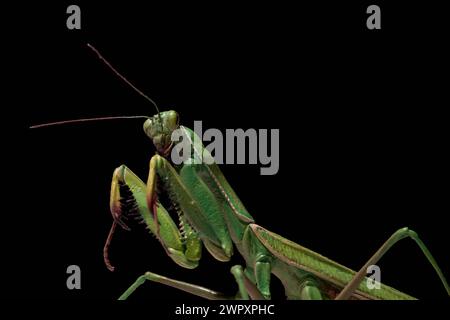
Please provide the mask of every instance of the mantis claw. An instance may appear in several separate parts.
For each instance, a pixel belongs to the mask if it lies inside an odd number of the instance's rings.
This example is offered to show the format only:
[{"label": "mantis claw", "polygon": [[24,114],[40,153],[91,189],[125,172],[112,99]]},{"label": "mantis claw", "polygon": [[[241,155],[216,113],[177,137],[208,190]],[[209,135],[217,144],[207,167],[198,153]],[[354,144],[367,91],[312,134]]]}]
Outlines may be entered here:
[{"label": "mantis claw", "polygon": [[113,266],[112,265],[109,259],[109,247],[112,239],[112,235],[113,235],[118,221],[114,220],[109,233],[106,241],[104,247],[103,252],[104,262],[107,268],[112,272],[114,271],[115,267]]},{"label": "mantis claw", "polygon": [[[201,242],[196,233],[196,232],[183,223],[184,229],[188,231],[183,234],[172,219],[167,211],[157,199],[156,192],[152,192],[149,198],[148,193],[149,188],[130,170],[123,165],[114,171],[111,186],[111,190],[110,207],[113,218],[113,223],[104,247],[104,259],[106,267],[113,272],[114,268],[110,262],[108,254],[109,246],[111,242],[116,226],[119,225],[126,230],[131,230],[124,221],[133,214],[140,222],[145,224],[147,229],[158,239],[169,257],[179,265],[191,269],[197,267],[201,254]],[[156,183],[152,183],[150,190],[155,190]]]}]

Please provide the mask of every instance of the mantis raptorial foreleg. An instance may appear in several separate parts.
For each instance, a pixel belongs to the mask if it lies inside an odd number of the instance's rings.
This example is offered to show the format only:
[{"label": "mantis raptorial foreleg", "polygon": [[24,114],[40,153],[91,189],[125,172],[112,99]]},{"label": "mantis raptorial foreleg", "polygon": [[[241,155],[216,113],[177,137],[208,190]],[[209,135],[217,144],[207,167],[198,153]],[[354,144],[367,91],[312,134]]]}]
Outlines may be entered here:
[{"label": "mantis raptorial foreleg", "polygon": [[[155,203],[155,207],[157,212],[158,224],[154,219],[153,215],[147,205],[146,194],[147,186],[129,169],[123,165],[114,171],[111,186],[111,192],[110,207],[114,220],[113,226],[106,242],[104,253],[105,262],[110,270],[114,269],[109,262],[107,251],[116,223],[123,223],[121,219],[126,215],[135,214],[140,221],[144,222],[149,231],[158,238],[169,256],[179,265],[191,269],[197,267],[201,256],[201,243],[196,233],[187,226],[185,226],[185,239],[183,239],[177,226],[163,206],[159,203]],[[157,233],[157,224],[161,230]]]},{"label": "mantis raptorial foreleg", "polygon": [[336,300],[345,300],[350,298],[350,297],[359,286],[366,275],[368,267],[377,263],[390,248],[399,241],[408,237],[415,241],[437,273],[446,290],[448,295],[450,295],[450,288],[440,268],[428,249],[419,237],[416,232],[407,228],[401,228],[394,233],[353,277],[353,278],[339,294],[336,298]]},{"label": "mantis raptorial foreleg", "polygon": [[[197,200],[194,198],[187,185],[191,167],[183,167],[179,174],[168,160],[159,155],[154,155],[150,162],[150,168],[147,186],[147,203],[153,203],[155,195],[156,184],[160,183],[162,188],[167,191],[172,201],[178,205],[178,208],[182,214],[186,214],[190,217],[189,221],[196,230],[202,230],[202,236],[201,240],[209,252],[219,261],[229,261],[233,251],[233,246],[226,229],[214,229],[211,223],[212,212],[208,212],[202,210]],[[223,217],[214,215],[215,221],[223,221]],[[209,195],[205,193],[203,196],[205,198]],[[209,208],[210,211],[214,208]]]}]

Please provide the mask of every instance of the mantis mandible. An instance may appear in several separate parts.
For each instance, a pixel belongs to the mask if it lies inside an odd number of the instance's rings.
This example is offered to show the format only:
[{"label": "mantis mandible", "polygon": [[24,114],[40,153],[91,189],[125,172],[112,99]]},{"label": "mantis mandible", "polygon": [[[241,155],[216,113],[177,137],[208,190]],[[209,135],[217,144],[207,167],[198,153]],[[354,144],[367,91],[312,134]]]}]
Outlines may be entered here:
[{"label": "mantis mandible", "polygon": [[[104,261],[109,270],[115,270],[108,258],[108,250],[116,225],[129,230],[122,217],[134,215],[145,224],[146,228],[158,239],[168,256],[179,266],[189,269],[197,268],[200,260],[203,246],[217,260],[223,262],[229,261],[235,250],[245,259],[245,266],[235,265],[230,269],[238,287],[237,294],[229,296],[207,288],[148,272],[140,276],[118,299],[126,299],[140,286],[148,281],[161,283],[207,299],[271,299],[271,274],[282,280],[287,299],[335,299],[339,300],[350,299],[412,300],[416,298],[385,285],[371,289],[366,284],[366,273],[369,266],[376,264],[389,249],[401,239],[410,238],[415,241],[437,273],[449,296],[450,288],[439,266],[416,232],[407,228],[402,228],[393,233],[374,255],[356,272],[264,228],[256,224],[214,161],[199,164],[192,160],[196,157],[212,157],[192,130],[179,124],[179,115],[174,111],[161,112],[153,101],[135,87],[111,66],[96,49],[88,45],[112,71],[139,93],[155,105],[158,113],[152,117],[146,117],[143,128],[146,135],[152,140],[157,152],[150,160],[148,177],[145,183],[123,164],[114,171],[111,185],[110,208],[113,218],[113,223],[104,248]],[[170,140],[174,130],[181,130],[184,136],[192,142],[192,157],[179,166],[171,164],[170,153],[177,143]],[[178,216],[179,228],[157,196],[163,192],[169,199]],[[116,118],[116,117],[64,121],[45,125]],[[142,118],[138,116],[122,118]]]}]

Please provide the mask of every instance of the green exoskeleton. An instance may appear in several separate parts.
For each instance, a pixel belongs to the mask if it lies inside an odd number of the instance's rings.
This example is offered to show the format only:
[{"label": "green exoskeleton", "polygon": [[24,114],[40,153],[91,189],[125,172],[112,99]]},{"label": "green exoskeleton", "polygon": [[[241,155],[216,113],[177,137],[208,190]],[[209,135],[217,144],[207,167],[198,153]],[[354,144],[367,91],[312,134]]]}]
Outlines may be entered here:
[{"label": "green exoskeleton", "polygon": [[[189,269],[197,267],[201,257],[203,245],[216,260],[227,262],[236,250],[245,260],[245,266],[236,265],[230,269],[237,285],[237,293],[230,296],[196,285],[172,279],[150,272],[141,275],[119,298],[126,299],[141,285],[147,281],[158,282],[209,299],[271,299],[271,274],[281,279],[288,299],[368,299],[409,300],[414,298],[386,285],[372,287],[367,285],[366,271],[374,264],[399,240],[409,237],[416,242],[434,268],[449,295],[450,288],[440,268],[428,249],[415,232],[407,228],[400,229],[391,236],[357,273],[258,225],[246,209],[220,170],[193,131],[179,124],[179,115],[174,111],[158,112],[154,117],[145,117],[144,132],[152,140],[157,152],[150,160],[148,178],[145,183],[123,164],[114,171],[111,186],[110,208],[113,218],[113,223],[104,248],[104,260],[110,270],[114,270],[108,258],[108,247],[117,224],[128,229],[122,218],[129,215],[136,215],[157,238],[168,255],[176,264]],[[172,165],[170,154],[177,144],[171,138],[174,130],[180,130],[185,138],[192,141],[190,158],[181,165]],[[178,215],[179,228],[159,200],[158,194],[164,194]],[[121,78],[152,103],[154,102],[137,89],[115,70],[94,48],[90,46],[107,65]],[[84,119],[48,124],[42,126],[72,122],[109,119],[114,117],[98,119]],[[195,160],[207,157],[208,161],[201,163]]]},{"label": "green exoskeleton", "polygon": [[[220,261],[228,261],[236,249],[245,260],[246,266],[232,266],[231,271],[239,289],[235,296],[228,296],[203,287],[172,279],[149,272],[139,277],[119,299],[125,299],[142,284],[147,280],[165,284],[208,299],[271,299],[270,282],[272,274],[280,279],[285,289],[286,296],[290,299],[385,299],[395,300],[415,298],[383,284],[380,288],[369,288],[364,280],[368,267],[376,263],[390,247],[403,238],[410,237],[417,243],[436,271],[449,295],[450,289],[445,278],[433,257],[414,231],[407,228],[400,229],[392,235],[359,272],[355,272],[337,263],[261,227],[257,225],[229,184],[217,165],[210,162],[198,164],[193,161],[195,156],[212,157],[201,143],[192,143],[191,159],[176,167],[171,164],[169,155],[175,144],[171,139],[173,130],[181,130],[188,139],[195,142],[193,130],[179,125],[179,116],[174,110],[159,113],[144,122],[144,132],[154,143],[157,153],[150,159],[148,180],[145,184],[129,169],[123,165],[116,169],[113,176],[111,191],[111,210],[114,218],[113,229],[116,223],[122,224],[121,217],[135,211],[145,223],[147,227],[159,240],[169,256],[179,265],[186,268],[195,268],[200,261],[202,244],[210,254]],[[158,192],[166,193],[178,213],[180,228],[178,228],[158,199]],[[105,254],[106,264],[111,267]]]}]

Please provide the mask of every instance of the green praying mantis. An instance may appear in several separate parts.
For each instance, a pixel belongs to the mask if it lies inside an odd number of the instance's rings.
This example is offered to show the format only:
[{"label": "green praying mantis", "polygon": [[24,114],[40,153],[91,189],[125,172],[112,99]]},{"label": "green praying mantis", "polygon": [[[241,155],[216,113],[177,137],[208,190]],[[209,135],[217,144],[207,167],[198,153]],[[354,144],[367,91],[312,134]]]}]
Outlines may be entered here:
[{"label": "green praying mantis", "polygon": [[[146,281],[159,282],[207,299],[271,299],[270,282],[272,273],[282,281],[288,299],[368,299],[409,300],[414,298],[386,285],[381,285],[379,289],[369,289],[364,280],[368,267],[375,264],[395,243],[404,238],[410,237],[416,242],[435,269],[449,295],[450,289],[443,274],[430,252],[415,232],[407,228],[398,229],[359,271],[355,272],[339,264],[257,225],[229,184],[216,164],[193,164],[188,161],[178,168],[173,166],[167,156],[173,146],[169,136],[176,129],[184,131],[185,136],[194,141],[195,132],[178,124],[178,115],[174,110],[159,113],[144,122],[144,130],[159,152],[151,158],[147,184],[142,181],[125,166],[121,166],[114,172],[111,189],[111,209],[114,219],[112,231],[116,223],[122,225],[121,217],[131,211],[136,212],[149,229],[159,240],[169,256],[178,265],[190,269],[198,266],[201,255],[202,244],[213,257],[220,261],[229,261],[235,247],[245,260],[245,268],[239,265],[233,266],[231,272],[237,282],[238,290],[236,296],[229,296],[203,287],[172,279],[150,272],[140,276],[119,298],[126,299],[141,285]],[[158,201],[157,190],[167,193],[179,216],[180,230],[165,209]],[[211,156],[202,144],[193,142],[193,155]],[[122,205],[125,201],[130,208],[126,213]],[[105,262],[112,269],[108,259],[105,250]],[[123,190],[129,195],[124,198]]]},{"label": "green praying mantis", "polygon": [[[110,206],[113,222],[104,247],[104,261],[109,270],[115,270],[108,257],[108,250],[117,225],[129,230],[123,218],[134,214],[160,242],[167,255],[179,266],[189,269],[199,266],[203,246],[217,261],[228,262],[236,250],[244,258],[245,266],[237,265],[231,267],[231,274],[237,285],[237,294],[227,295],[204,287],[170,278],[150,272],[141,275],[118,299],[126,299],[146,281],[161,283],[207,299],[271,299],[271,274],[281,279],[287,299],[316,300],[328,299],[412,300],[416,298],[383,284],[375,288],[367,286],[367,269],[378,262],[387,251],[401,239],[410,238],[415,241],[435,270],[449,296],[450,288],[439,266],[416,232],[407,228],[401,228],[391,235],[388,239],[360,270],[356,272],[258,225],[233,190],[210,154],[192,130],[179,124],[179,116],[176,111],[160,112],[156,104],[121,75],[104,59],[96,49],[89,46],[115,73],[140,94],[155,105],[158,114],[146,118],[143,128],[145,133],[152,141],[157,151],[150,161],[147,182],[143,181],[123,164],[114,171],[111,185]],[[181,165],[171,163],[170,153],[177,143],[170,139],[175,129],[181,131],[186,139],[191,140],[191,157]],[[161,193],[167,197],[178,216],[178,226],[160,200]],[[201,163],[194,161],[195,157],[208,157],[209,161]],[[67,120],[59,123],[93,120],[98,119]]]}]

